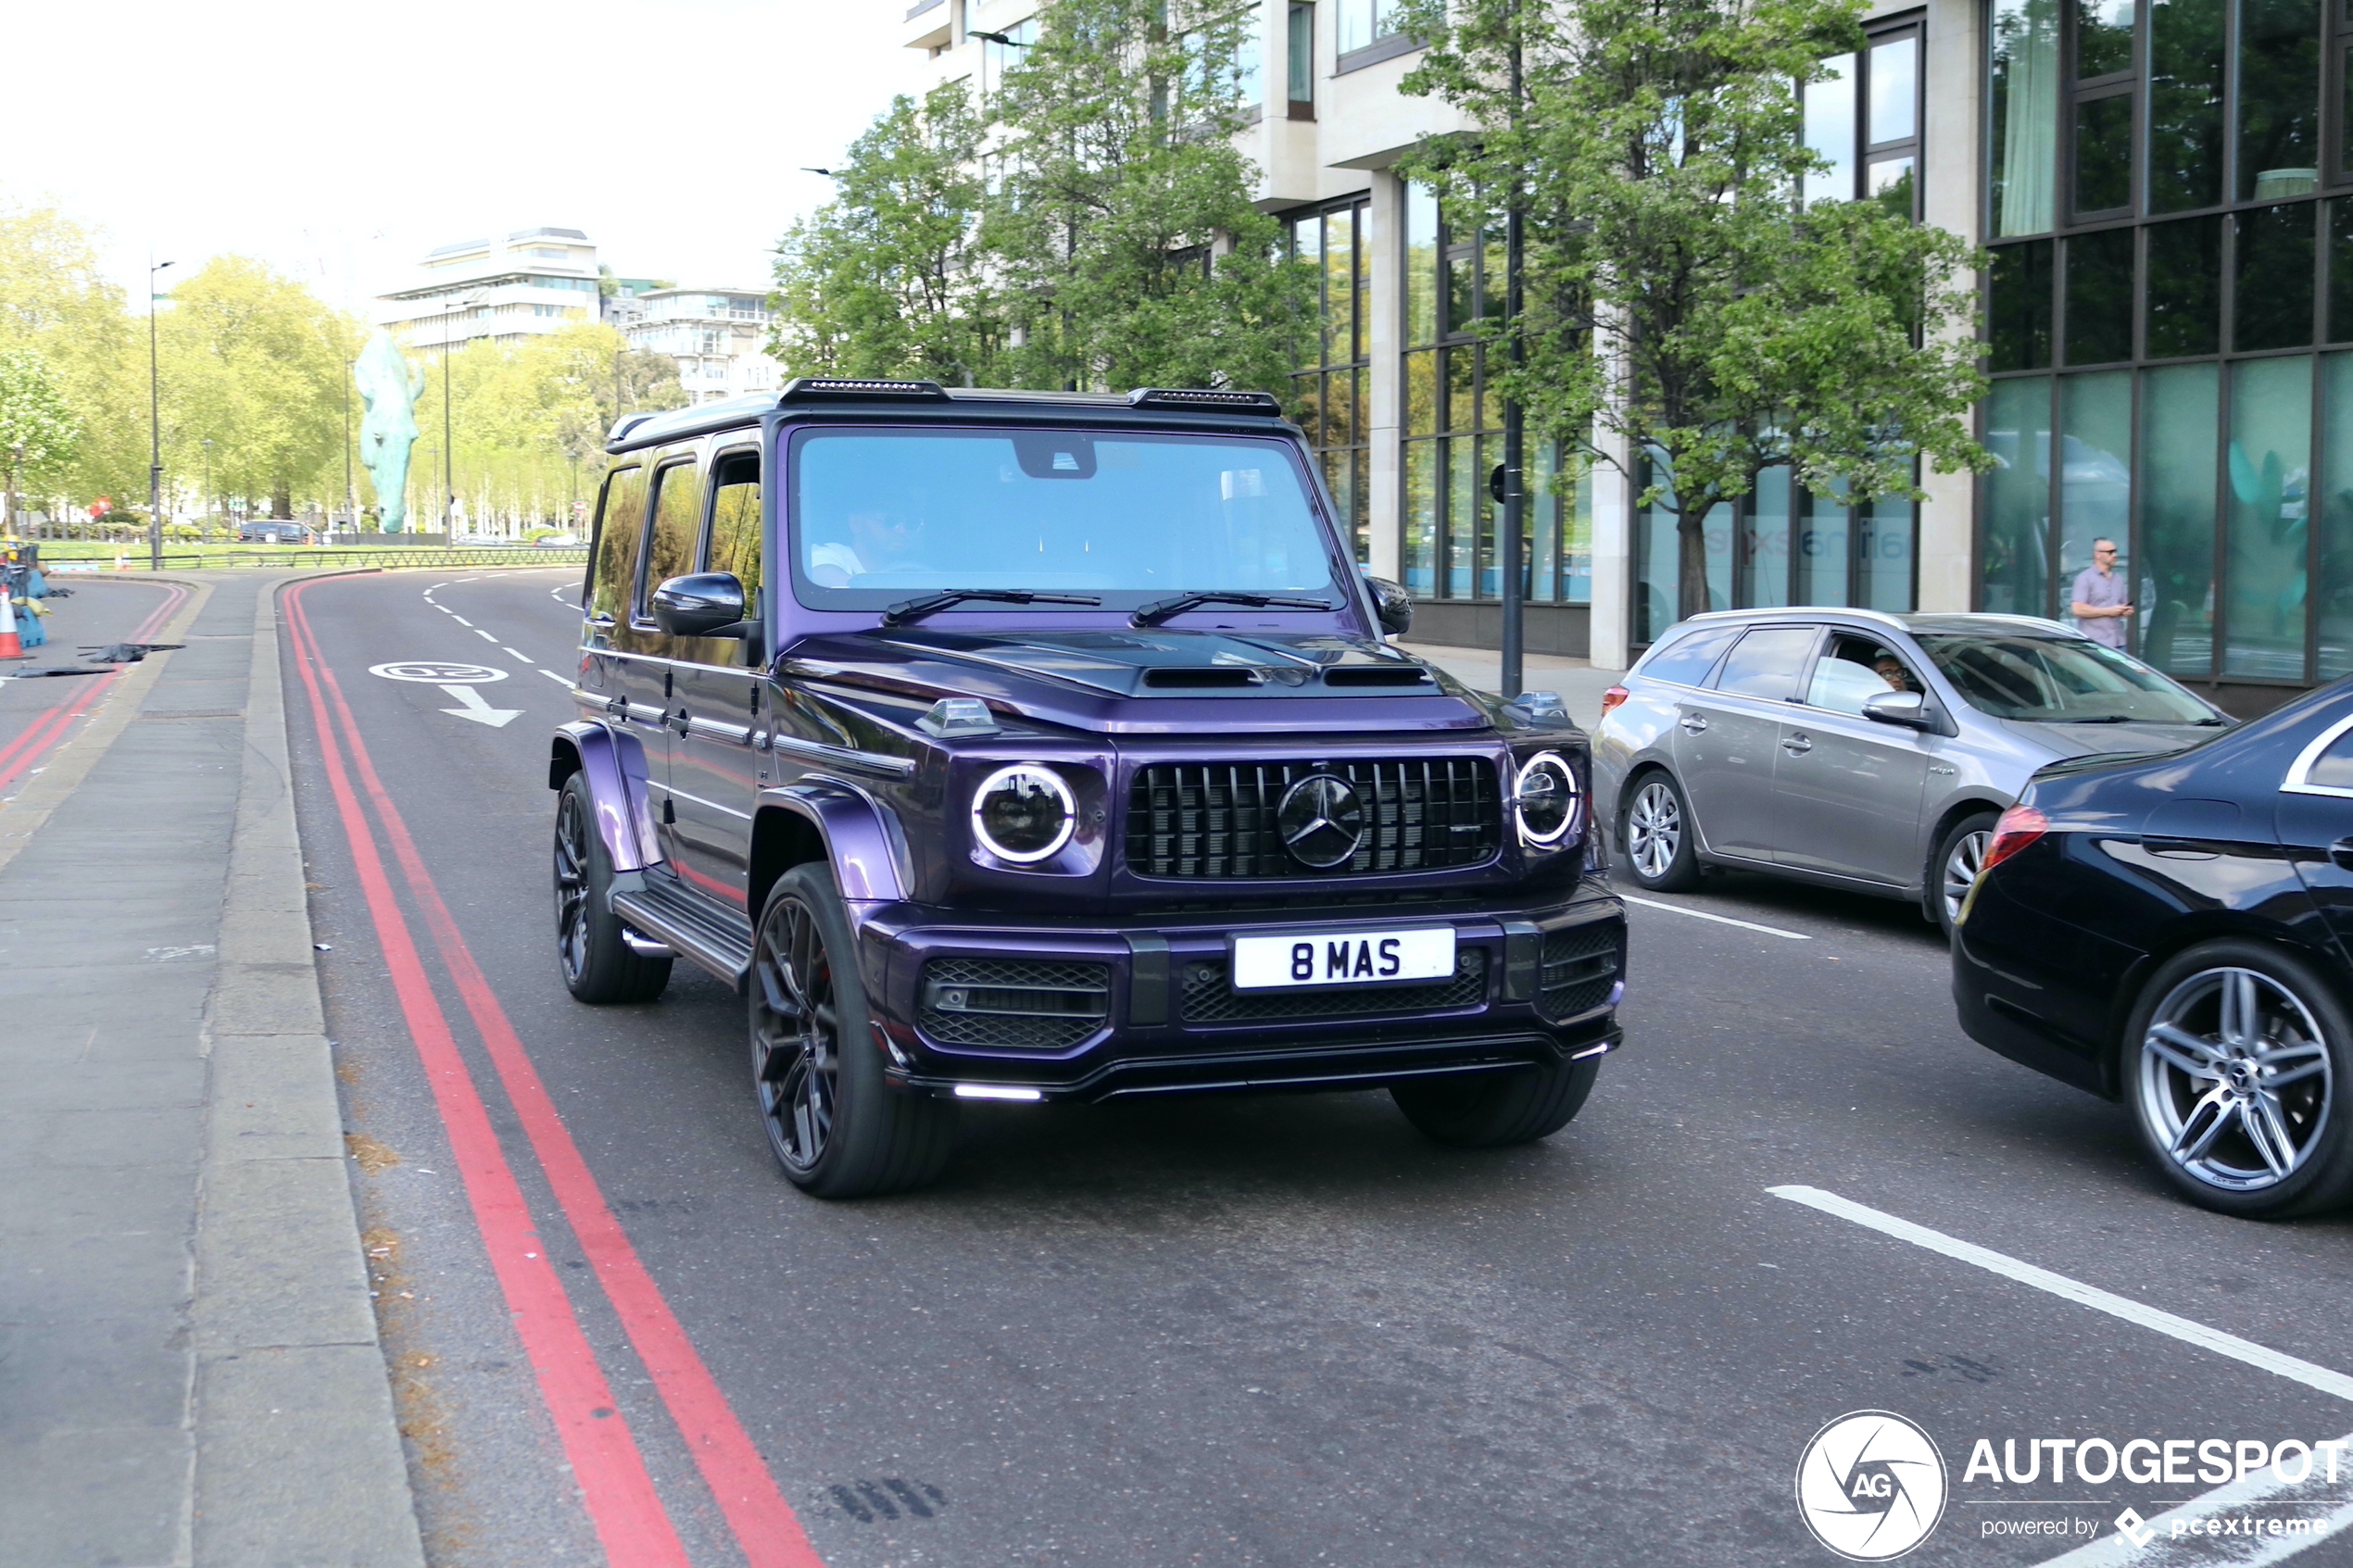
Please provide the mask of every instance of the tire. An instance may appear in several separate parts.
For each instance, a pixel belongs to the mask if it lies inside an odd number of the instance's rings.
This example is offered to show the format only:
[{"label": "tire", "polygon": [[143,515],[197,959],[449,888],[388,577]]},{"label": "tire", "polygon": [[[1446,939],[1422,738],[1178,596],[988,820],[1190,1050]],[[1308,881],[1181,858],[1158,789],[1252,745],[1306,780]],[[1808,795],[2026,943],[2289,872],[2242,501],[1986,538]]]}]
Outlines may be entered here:
[{"label": "tire", "polygon": [[1661,770],[1640,774],[1624,809],[1624,834],[1628,867],[1638,884],[1650,891],[1682,892],[1697,886],[1701,877],[1692,821],[1684,794],[1671,775]]},{"label": "tire", "polygon": [[1490,1073],[1413,1081],[1392,1085],[1390,1091],[1400,1111],[1424,1135],[1438,1143],[1462,1148],[1495,1148],[1540,1140],[1559,1130],[1576,1116],[1592,1090],[1600,1066],[1598,1058]]},{"label": "tire", "polygon": [[1930,862],[1928,897],[1929,912],[1949,941],[1955,933],[1962,903],[1980,872],[1986,848],[1990,847],[1998,814],[1986,812],[1964,818],[1951,826],[1940,838]]},{"label": "tire", "polygon": [[585,777],[576,771],[566,780],[560,795],[553,854],[554,892],[560,963],[567,987],[576,1000],[596,1005],[649,1002],[666,987],[673,963],[671,956],[644,957],[632,950],[624,938],[623,922],[611,912],[608,901],[613,872],[609,851],[594,827],[594,807]]},{"label": "tire", "polygon": [[769,892],[757,931],[749,988],[749,1035],[754,1093],[772,1152],[788,1180],[812,1196],[839,1200],[906,1190],[933,1181],[952,1153],[957,1123],[954,1103],[893,1088],[884,1078],[846,910],[828,866],[811,862],[787,871]]},{"label": "tire", "polygon": [[2334,989],[2306,961],[2269,944],[2232,939],[2202,945],[2169,960],[2146,982],[2121,1043],[2120,1077],[2145,1147],[2176,1191],[2201,1207],[2246,1219],[2271,1219],[2330,1210],[2353,1199],[2353,1123],[2343,1097],[2353,1090],[2353,1019]]}]

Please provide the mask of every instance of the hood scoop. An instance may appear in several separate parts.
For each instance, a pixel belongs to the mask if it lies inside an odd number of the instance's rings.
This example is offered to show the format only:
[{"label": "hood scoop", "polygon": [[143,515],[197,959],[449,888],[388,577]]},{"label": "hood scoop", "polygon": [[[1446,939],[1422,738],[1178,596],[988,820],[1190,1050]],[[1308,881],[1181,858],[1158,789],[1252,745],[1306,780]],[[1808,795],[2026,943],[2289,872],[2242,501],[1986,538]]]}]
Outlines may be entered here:
[{"label": "hood scoop", "polygon": [[1433,684],[1428,671],[1418,664],[1338,666],[1327,669],[1323,678],[1325,686],[1336,688],[1396,688],[1430,687]]},{"label": "hood scoop", "polygon": [[1231,666],[1164,666],[1146,669],[1141,684],[1150,689],[1239,689],[1265,684],[1265,674],[1256,668]]}]

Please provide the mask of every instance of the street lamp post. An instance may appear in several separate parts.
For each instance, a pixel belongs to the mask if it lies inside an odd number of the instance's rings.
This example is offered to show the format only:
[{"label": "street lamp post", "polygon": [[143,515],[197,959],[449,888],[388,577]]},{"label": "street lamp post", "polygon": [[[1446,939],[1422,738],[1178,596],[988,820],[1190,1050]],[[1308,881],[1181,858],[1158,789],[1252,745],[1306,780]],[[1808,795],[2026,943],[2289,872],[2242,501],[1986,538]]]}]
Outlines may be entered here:
[{"label": "street lamp post", "polygon": [[472,295],[453,301],[445,307],[444,352],[444,440],[443,444],[445,548],[454,548],[455,543],[454,444],[452,434],[451,355],[455,320],[459,312],[473,307],[479,302],[480,295]]},{"label": "street lamp post", "polygon": [[171,260],[155,264],[152,260],[148,269],[150,301],[151,461],[150,477],[150,544],[151,570],[162,570],[161,478],[159,409],[159,376],[157,357],[156,275],[174,264]]},{"label": "street lamp post", "polygon": [[202,444],[205,470],[205,505],[208,509],[213,508],[216,497],[213,490],[210,466],[214,443],[212,437],[202,438]]},{"label": "street lamp post", "polygon": [[[1527,514],[1524,415],[1521,400],[1515,398],[1504,407],[1504,479],[1500,560],[1501,582],[1500,690],[1506,701],[1519,696],[1523,689],[1524,556],[1523,524]],[[1506,197],[1506,323],[1509,364],[1516,371],[1525,364],[1525,340],[1523,320],[1524,198],[1516,169]],[[1522,86],[1522,57],[1516,6],[1508,63],[1514,131],[1518,129]]]}]

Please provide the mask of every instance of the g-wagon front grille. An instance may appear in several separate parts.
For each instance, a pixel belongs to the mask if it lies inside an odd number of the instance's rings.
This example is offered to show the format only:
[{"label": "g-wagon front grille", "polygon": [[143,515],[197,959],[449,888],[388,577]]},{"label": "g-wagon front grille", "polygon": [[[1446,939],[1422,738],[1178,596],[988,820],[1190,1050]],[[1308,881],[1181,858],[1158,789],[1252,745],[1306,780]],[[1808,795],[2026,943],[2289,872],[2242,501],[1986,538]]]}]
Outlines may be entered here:
[{"label": "g-wagon front grille", "polygon": [[[1494,765],[1489,758],[1454,758],[1149,765],[1137,771],[1131,791],[1126,840],[1128,867],[1139,876],[1188,879],[1257,879],[1441,870],[1482,864],[1498,853],[1501,812]],[[1291,857],[1277,826],[1277,809],[1291,785],[1315,773],[1328,773],[1351,785],[1362,809],[1362,838],[1353,857],[1322,872]]]},{"label": "g-wagon front grille", "polygon": [[947,959],[927,962],[923,972],[917,1022],[923,1033],[942,1044],[1061,1050],[1076,1045],[1102,1027],[1108,1013],[1108,966],[1100,963],[1053,960]]},{"label": "g-wagon front grille", "polygon": [[1341,986],[1298,992],[1236,991],[1231,985],[1229,961],[1222,959],[1191,962],[1184,968],[1180,1015],[1187,1024],[1334,1019],[1367,1016],[1396,1016],[1476,1007],[1486,999],[1487,953],[1477,947],[1459,948],[1455,974],[1445,980],[1390,986]]}]

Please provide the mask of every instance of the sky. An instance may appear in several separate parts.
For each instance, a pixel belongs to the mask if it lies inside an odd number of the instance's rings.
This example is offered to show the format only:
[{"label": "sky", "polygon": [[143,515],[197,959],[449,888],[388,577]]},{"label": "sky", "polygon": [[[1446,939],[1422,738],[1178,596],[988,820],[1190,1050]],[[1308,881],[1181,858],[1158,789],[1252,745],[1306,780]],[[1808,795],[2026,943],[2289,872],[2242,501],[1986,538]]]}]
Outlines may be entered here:
[{"label": "sky", "polygon": [[914,88],[923,56],[899,46],[905,4],[878,0],[221,0],[204,6],[141,0],[8,6],[8,80],[0,92],[0,202],[55,205],[103,234],[108,269],[136,304],[148,253],[183,274],[215,254],[248,255],[306,282],[333,303],[365,314],[373,295],[409,281],[425,252],[440,245],[546,224],[584,230],[618,275],[671,278],[685,285],[766,287],[773,246],[789,223],[830,196],[830,182],[800,166],[829,167],[897,92]]}]

